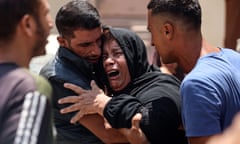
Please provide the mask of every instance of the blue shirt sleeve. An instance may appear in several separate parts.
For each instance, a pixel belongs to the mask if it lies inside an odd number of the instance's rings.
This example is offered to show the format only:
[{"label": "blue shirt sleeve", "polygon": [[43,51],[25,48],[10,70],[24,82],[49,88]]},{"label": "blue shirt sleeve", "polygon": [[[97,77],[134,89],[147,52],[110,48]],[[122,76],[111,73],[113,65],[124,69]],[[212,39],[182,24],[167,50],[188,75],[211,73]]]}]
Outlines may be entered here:
[{"label": "blue shirt sleeve", "polygon": [[206,136],[214,134],[221,132],[220,120],[221,110],[221,106],[222,104],[220,99],[217,94],[216,90],[213,85],[215,85],[206,77],[205,76],[205,80],[197,79],[189,79],[185,80],[181,87],[181,93],[183,105],[182,110],[182,114],[183,122],[186,132],[186,137],[202,136]]}]

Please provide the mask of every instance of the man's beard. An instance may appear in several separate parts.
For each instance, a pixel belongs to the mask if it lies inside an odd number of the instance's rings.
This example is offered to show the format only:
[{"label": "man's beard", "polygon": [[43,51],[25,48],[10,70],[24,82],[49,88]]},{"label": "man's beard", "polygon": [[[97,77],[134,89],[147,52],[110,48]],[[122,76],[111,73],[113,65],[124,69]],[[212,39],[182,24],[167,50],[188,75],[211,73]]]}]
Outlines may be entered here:
[{"label": "man's beard", "polygon": [[46,45],[46,40],[48,35],[46,31],[47,30],[44,30],[43,26],[40,21],[40,20],[36,18],[37,28],[36,32],[35,33],[37,38],[34,46],[33,47],[33,58],[34,56],[38,56],[45,55],[46,53],[45,47]]}]

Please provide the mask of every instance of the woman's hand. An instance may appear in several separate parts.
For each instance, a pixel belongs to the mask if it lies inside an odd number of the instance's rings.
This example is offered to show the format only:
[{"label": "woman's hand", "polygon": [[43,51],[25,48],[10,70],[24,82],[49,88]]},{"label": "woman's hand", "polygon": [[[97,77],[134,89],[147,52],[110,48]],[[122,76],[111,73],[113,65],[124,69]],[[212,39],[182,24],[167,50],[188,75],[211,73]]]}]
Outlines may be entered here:
[{"label": "woman's hand", "polygon": [[125,137],[126,135],[126,137],[131,144],[149,144],[149,143],[145,135],[142,131],[140,127],[140,122],[142,117],[141,113],[137,113],[137,115],[136,113],[132,119],[132,127],[129,129],[125,128],[121,128],[120,131]]}]

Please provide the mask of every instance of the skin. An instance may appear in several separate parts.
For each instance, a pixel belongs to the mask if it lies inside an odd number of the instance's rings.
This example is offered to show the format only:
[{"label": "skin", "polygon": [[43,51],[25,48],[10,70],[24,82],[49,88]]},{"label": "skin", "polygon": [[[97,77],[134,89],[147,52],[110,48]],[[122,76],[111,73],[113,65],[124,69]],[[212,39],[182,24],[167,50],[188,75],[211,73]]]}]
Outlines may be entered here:
[{"label": "skin", "polygon": [[[34,16],[29,14],[25,14],[21,19],[17,25],[16,28],[15,34],[12,40],[12,41],[4,43],[4,45],[1,45],[0,52],[0,62],[11,62],[15,63],[20,66],[28,68],[29,67],[29,63],[32,57],[37,55],[41,55],[43,52],[47,43],[47,38],[53,25],[53,22],[49,13],[50,6],[47,0],[41,0],[40,3],[38,22],[34,17]],[[39,32],[39,26],[41,30],[41,35]],[[18,48],[18,50],[15,49]]]},{"label": "skin", "polygon": [[233,121],[233,122],[229,128],[225,130],[222,134],[217,135],[211,138],[207,143],[208,144],[240,144],[239,138],[240,136],[240,113],[238,113],[235,117]]},{"label": "skin", "polygon": [[[92,90],[85,90],[73,84],[65,83],[64,87],[72,90],[80,96],[70,96],[60,99],[59,102],[60,104],[69,103],[74,104],[61,110],[61,113],[67,113],[75,111],[79,111],[71,120],[71,124],[79,121],[81,122],[85,115],[93,114],[97,113],[103,117],[104,117],[103,112],[105,106],[111,99],[111,97],[107,96],[95,83],[93,80],[91,83]],[[104,45],[103,58],[103,65],[106,72],[107,73],[114,71],[119,71],[118,75],[112,77],[108,76],[109,81],[111,86],[114,90],[121,90],[127,86],[131,79],[125,57],[121,49],[115,40],[109,42]],[[118,130],[127,138],[129,143],[136,144],[147,144],[148,142],[146,137],[141,130],[139,125],[141,118],[141,114],[136,114],[132,120],[132,127],[129,129],[123,128]],[[105,129],[111,130],[110,125],[105,121]]]},{"label": "skin", "polygon": [[[193,68],[197,61],[199,57],[203,56],[209,53],[216,52],[220,52],[219,48],[212,46],[205,41],[202,37],[200,30],[193,29],[187,24],[178,19],[178,20],[170,16],[167,16],[163,14],[153,15],[151,14],[151,10],[148,10],[148,29],[151,33],[152,39],[152,43],[155,47],[161,56],[163,62],[167,64],[175,62],[179,64],[179,65],[184,71],[186,73],[190,72]],[[190,144],[205,144],[213,136],[203,136],[201,137],[188,137]]]},{"label": "skin", "polygon": [[177,63],[173,63],[165,64],[162,63],[162,67],[161,65],[160,69],[163,73],[172,74],[170,75],[176,74]]},{"label": "skin", "polygon": [[36,43],[33,50],[33,56],[36,56],[45,54],[45,47],[47,43],[48,43],[47,38],[50,33],[50,30],[53,26],[53,22],[50,13],[50,6],[48,2],[49,1],[43,0],[43,4],[40,7],[40,12],[39,23],[37,20],[37,27],[36,34],[37,38]]},{"label": "skin", "polygon": [[80,29],[78,29],[73,32],[74,36],[75,37],[71,38],[67,37],[67,38],[60,36],[57,39],[60,45],[61,46],[69,49],[79,56],[85,59],[91,63],[93,63],[97,62],[101,54],[101,48],[100,50],[101,42],[101,27],[98,27],[92,30]]},{"label": "skin", "polygon": [[[188,53],[189,52],[184,49],[185,46],[190,47],[196,46],[197,47],[201,46],[201,35],[198,36],[198,38],[194,39],[196,37],[189,37],[181,30],[180,29],[181,23],[179,22],[169,22],[169,18],[165,16],[158,16],[160,15],[152,16],[151,14],[151,10],[149,10],[148,13],[148,29],[151,33],[152,41],[152,45],[154,46],[161,57],[163,63],[167,64],[177,62],[180,66],[185,68],[184,71],[188,71],[189,72],[193,67],[196,61],[199,56],[195,50],[192,50],[195,54],[191,56],[191,54],[189,59],[186,57],[189,57]],[[190,40],[198,42],[197,43],[193,45],[193,43],[191,44],[187,41]],[[197,34],[193,34],[191,35],[195,35]]]},{"label": "skin", "polygon": [[[111,86],[111,87],[114,91],[118,91],[121,90],[127,86],[127,85],[131,80],[130,74],[129,71],[125,57],[122,50],[119,46],[115,40],[109,42],[104,45],[103,58],[103,66],[105,70],[105,71],[108,75],[108,80]],[[111,72],[114,72],[112,71],[117,71],[119,72],[118,75],[114,76],[110,76]]]}]

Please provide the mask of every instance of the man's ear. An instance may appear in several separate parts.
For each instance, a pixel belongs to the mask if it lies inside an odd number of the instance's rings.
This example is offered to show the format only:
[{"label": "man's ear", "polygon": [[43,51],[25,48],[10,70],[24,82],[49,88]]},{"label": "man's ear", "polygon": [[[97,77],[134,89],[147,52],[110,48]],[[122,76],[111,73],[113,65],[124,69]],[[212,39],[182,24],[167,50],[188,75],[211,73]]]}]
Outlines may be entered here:
[{"label": "man's ear", "polygon": [[23,32],[29,37],[35,36],[34,35],[36,31],[36,27],[37,29],[35,19],[34,20],[33,16],[27,14],[23,16],[19,23],[22,31]]},{"label": "man's ear", "polygon": [[57,39],[58,42],[61,47],[68,47],[68,46],[67,43],[68,45],[66,38],[65,38],[62,36],[58,36]]},{"label": "man's ear", "polygon": [[174,32],[174,27],[171,23],[167,22],[164,24],[163,31],[163,33],[167,39],[171,40],[173,38]]}]

